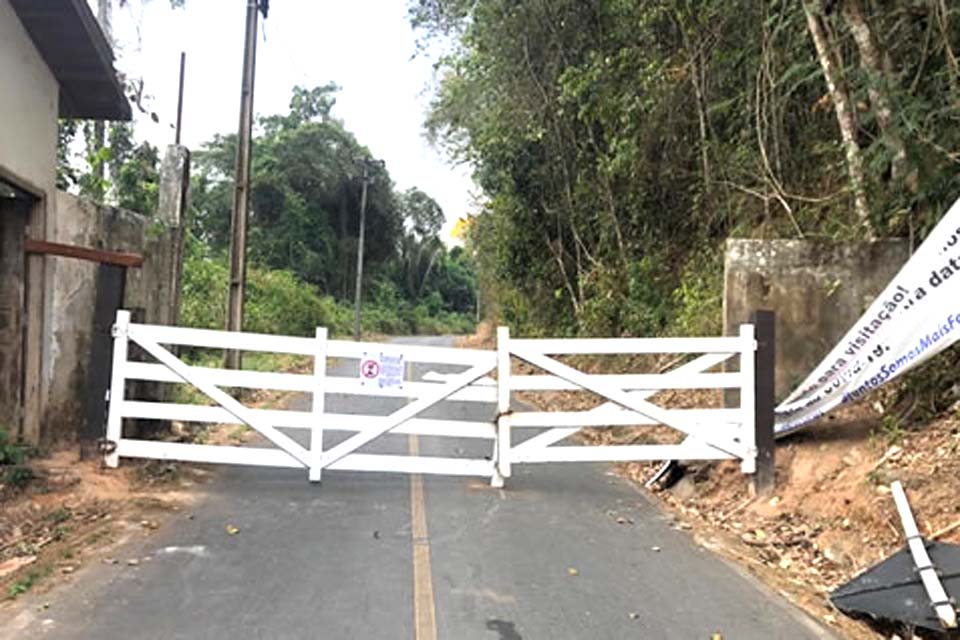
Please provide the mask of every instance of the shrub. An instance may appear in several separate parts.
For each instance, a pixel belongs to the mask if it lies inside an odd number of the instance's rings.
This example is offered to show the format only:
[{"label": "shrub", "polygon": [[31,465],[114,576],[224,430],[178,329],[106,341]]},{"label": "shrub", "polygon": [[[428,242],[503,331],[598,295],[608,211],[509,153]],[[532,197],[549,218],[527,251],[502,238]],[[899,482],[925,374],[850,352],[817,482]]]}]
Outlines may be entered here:
[{"label": "shrub", "polygon": [[8,431],[0,426],[0,483],[16,487],[21,487],[28,483],[34,476],[30,468],[25,465],[28,455],[27,447],[13,441],[10,437]]},{"label": "shrub", "polygon": [[669,331],[675,335],[688,336],[717,336],[722,334],[723,280],[723,257],[721,251],[715,249],[696,254],[684,265],[679,285],[673,292],[672,297],[675,308]]},{"label": "shrub", "polygon": [[[292,271],[252,266],[248,269],[244,309],[245,329],[254,332],[275,334],[313,336],[316,327],[327,327],[333,335],[351,335],[353,324],[353,304],[321,294],[315,286],[298,278]],[[457,333],[471,333],[474,325],[471,315],[444,311],[444,300],[434,291],[416,306],[405,300],[394,283],[388,280],[375,280],[369,287],[362,310],[362,327],[365,332],[395,335]],[[181,324],[192,327],[218,329],[224,327],[228,282],[228,268],[226,256],[217,254],[197,239],[190,237],[187,242],[182,289]]]}]

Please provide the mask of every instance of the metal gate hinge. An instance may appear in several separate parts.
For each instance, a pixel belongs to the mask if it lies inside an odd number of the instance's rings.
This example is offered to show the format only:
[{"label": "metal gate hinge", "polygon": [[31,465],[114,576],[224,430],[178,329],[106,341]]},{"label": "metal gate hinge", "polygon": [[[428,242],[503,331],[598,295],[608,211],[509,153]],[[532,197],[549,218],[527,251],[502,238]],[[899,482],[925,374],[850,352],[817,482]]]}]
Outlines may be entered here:
[{"label": "metal gate hinge", "polygon": [[107,455],[111,454],[115,452],[117,448],[117,444],[115,441],[104,438],[99,438],[96,442],[99,452],[103,455]]}]

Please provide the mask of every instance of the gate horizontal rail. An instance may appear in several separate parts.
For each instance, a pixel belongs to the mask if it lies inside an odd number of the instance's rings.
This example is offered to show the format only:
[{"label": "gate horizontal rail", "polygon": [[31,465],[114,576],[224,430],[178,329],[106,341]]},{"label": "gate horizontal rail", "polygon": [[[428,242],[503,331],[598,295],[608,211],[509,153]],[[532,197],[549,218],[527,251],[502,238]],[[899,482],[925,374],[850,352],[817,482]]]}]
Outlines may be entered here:
[{"label": "gate horizontal rail", "polygon": [[[507,478],[512,474],[512,464],[579,461],[692,460],[740,459],[744,473],[753,473],[756,463],[754,382],[756,342],[753,325],[742,325],[739,336],[712,338],[512,339],[507,328],[501,327],[497,335],[499,402],[497,450],[498,473]],[[702,354],[698,357],[662,374],[589,374],[568,365],[556,358],[573,355],[634,355],[638,354]],[[645,426],[665,425],[686,435],[678,444],[591,445],[558,444],[576,435],[583,427]],[[549,391],[588,390],[605,401],[600,406],[584,411],[544,411],[519,409],[511,401],[512,392],[521,391]],[[733,408],[668,409],[649,401],[656,392],[669,389],[740,389],[740,407]],[[548,374],[513,374],[511,360],[516,358]],[[513,429],[548,428],[514,445]],[[737,372],[708,372],[711,368],[735,359],[740,364]]]},{"label": "gate horizontal rail", "polygon": [[[472,385],[471,377],[483,378],[495,367],[496,355],[488,351],[328,340],[325,329],[318,329],[315,339],[137,324],[130,323],[129,312],[120,311],[114,331],[114,351],[107,439],[116,446],[106,457],[108,466],[116,466],[120,457],[137,457],[202,462],[309,469],[310,480],[319,481],[322,469],[460,475],[492,477],[496,471],[491,458],[480,459],[363,453],[357,450],[383,433],[466,438],[492,442],[497,435],[492,422],[422,418],[417,414],[445,399],[466,402],[494,402],[496,389]],[[147,419],[248,425],[275,444],[277,448],[150,441],[123,437],[124,419]],[[398,387],[382,388],[356,377],[328,375],[328,359],[356,359],[379,352],[398,352],[406,363],[430,363],[471,368],[456,382],[405,381]],[[282,353],[312,357],[312,374],[221,369],[187,365],[161,345]],[[127,380],[194,385],[216,404],[206,405],[137,400],[125,397]],[[226,394],[219,387],[268,389],[311,394],[310,410],[248,408]],[[325,410],[327,398],[336,395],[413,399],[413,403],[387,415],[337,413]],[[325,451],[323,447],[323,431],[351,432],[347,440]],[[131,361],[129,343],[139,344],[156,362]],[[309,434],[309,447],[302,444],[284,430]]]},{"label": "gate horizontal rail", "polygon": [[[119,311],[115,328],[107,440],[116,447],[105,456],[108,466],[116,466],[121,456],[288,468],[307,468],[310,480],[319,481],[323,469],[415,473],[489,477],[497,487],[512,473],[512,464],[556,462],[686,459],[740,459],[743,472],[752,473],[756,464],[755,377],[756,342],[753,325],[742,325],[739,336],[706,338],[514,339],[502,326],[497,333],[497,351],[330,340],[322,327],[313,338],[133,324],[127,311]],[[215,424],[247,424],[270,441],[275,448],[141,440],[123,436],[124,419],[143,419]],[[310,373],[235,370],[188,365],[166,348],[170,346],[268,352],[308,356],[314,362]],[[361,449],[384,434],[471,439],[491,443],[489,458],[476,458],[368,453]],[[696,358],[660,373],[585,373],[562,361],[569,355],[635,355],[639,354],[692,354]],[[681,442],[671,444],[586,445],[562,443],[584,428],[664,425],[685,434]],[[585,390],[603,398],[603,404],[584,411],[546,411],[529,409],[513,401],[515,392],[537,393]],[[740,401],[737,407],[667,408],[652,402],[660,390],[739,389]],[[127,381],[193,385],[213,401],[212,406],[126,398]],[[310,409],[271,409],[246,407],[220,388],[269,389],[310,395]],[[328,401],[341,396],[405,399],[409,402],[386,416],[330,411]],[[446,401],[497,405],[497,417],[488,421],[428,418],[421,415],[426,409]],[[417,379],[408,379],[406,363],[432,364],[460,370],[453,373],[428,372]],[[327,364],[347,359],[361,361],[356,375],[344,375]],[[367,378],[391,362],[404,368],[399,378]],[[348,432],[348,438],[325,450],[323,444],[325,431]],[[129,344],[138,344],[154,361],[131,360]],[[512,361],[523,361],[539,371],[522,374],[512,372]],[[533,435],[514,444],[512,431],[535,430]],[[712,370],[731,361],[739,364],[736,371]],[[364,374],[364,361],[376,363]]]}]

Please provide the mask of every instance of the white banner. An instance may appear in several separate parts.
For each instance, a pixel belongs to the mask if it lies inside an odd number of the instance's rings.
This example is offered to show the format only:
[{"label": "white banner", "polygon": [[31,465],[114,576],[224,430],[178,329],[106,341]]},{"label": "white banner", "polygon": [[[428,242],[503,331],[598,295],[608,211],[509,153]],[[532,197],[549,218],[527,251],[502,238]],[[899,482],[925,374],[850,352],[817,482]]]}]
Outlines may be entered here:
[{"label": "white banner", "polygon": [[782,435],[796,430],[840,405],[859,398],[942,351],[960,338],[960,199],[951,208],[887,287],[838,344],[796,390],[776,408],[776,434]]}]

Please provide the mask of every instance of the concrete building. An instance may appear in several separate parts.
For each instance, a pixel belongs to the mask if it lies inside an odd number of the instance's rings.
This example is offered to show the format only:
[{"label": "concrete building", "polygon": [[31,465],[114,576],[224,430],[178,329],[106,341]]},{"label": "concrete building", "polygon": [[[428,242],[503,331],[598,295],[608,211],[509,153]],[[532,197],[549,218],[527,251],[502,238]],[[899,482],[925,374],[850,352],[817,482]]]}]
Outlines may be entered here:
[{"label": "concrete building", "polygon": [[50,240],[57,207],[56,162],[59,117],[114,120],[130,120],[131,110],[113,67],[113,52],[85,0],[0,0],[0,425],[28,442],[40,442],[47,389],[53,375],[52,341],[54,300],[49,256],[28,250],[32,241]]}]

